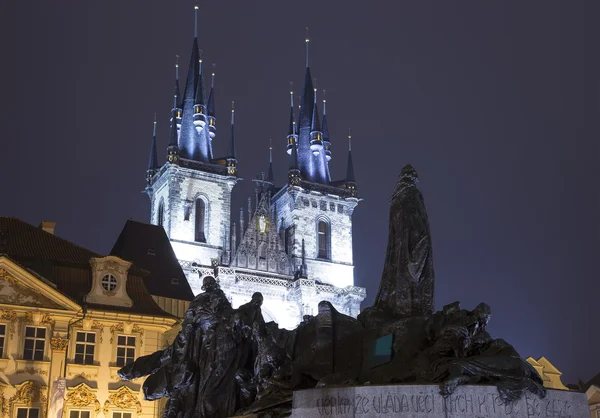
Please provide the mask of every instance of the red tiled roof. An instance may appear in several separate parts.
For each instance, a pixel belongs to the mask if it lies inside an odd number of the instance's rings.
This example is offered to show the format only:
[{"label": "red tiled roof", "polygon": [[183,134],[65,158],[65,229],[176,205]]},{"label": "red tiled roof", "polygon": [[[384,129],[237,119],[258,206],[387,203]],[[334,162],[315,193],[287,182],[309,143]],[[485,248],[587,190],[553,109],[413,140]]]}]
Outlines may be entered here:
[{"label": "red tiled roof", "polygon": [[[5,254],[10,258],[56,285],[57,290],[78,303],[82,305],[84,296],[90,292],[92,284],[92,273],[89,259],[102,256],[16,218],[0,217],[0,234],[5,235],[0,240],[0,254]],[[161,309],[154,301],[144,285],[143,276],[148,273],[133,266],[129,270],[126,290],[133,302],[133,307],[123,307],[108,305],[87,305],[93,309],[117,312],[127,312],[167,317],[172,316]]]}]

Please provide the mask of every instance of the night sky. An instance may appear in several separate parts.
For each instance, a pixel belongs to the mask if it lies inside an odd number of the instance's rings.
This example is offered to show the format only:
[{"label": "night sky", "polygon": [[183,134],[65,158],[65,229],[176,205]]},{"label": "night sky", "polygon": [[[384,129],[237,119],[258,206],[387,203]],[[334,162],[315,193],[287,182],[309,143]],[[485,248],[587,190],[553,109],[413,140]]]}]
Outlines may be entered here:
[{"label": "night sky", "polygon": [[[285,146],[289,109],[289,80],[300,90],[304,72],[304,26],[311,28],[310,64],[319,89],[326,89],[333,158],[330,165],[334,180],[345,177],[348,127],[352,128],[355,171],[362,202],[354,213],[355,283],[367,287],[370,306],[378,287],[387,243],[388,201],[402,165],[412,163],[419,173],[432,229],[436,275],[436,308],[459,299],[469,310],[483,300],[492,306],[491,334],[513,343],[522,356],[545,356],[562,371],[565,384],[588,378],[600,371],[598,316],[600,302],[599,95],[599,1],[386,1],[204,1],[200,3],[199,40],[206,64],[216,63],[217,121],[216,155],[226,154],[231,99],[236,101],[236,136],[241,182],[234,190],[234,214],[253,192],[252,178],[267,169],[269,138],[273,138],[275,177],[280,186],[286,179],[288,161]],[[158,146],[162,164],[168,139],[168,119],[172,100],[175,54],[181,55],[182,81],[187,70],[193,35],[192,1],[70,1],[14,1],[3,4],[0,20],[1,63],[0,67],[1,215],[17,217],[36,225],[42,220],[57,221],[56,234],[98,252],[107,253],[127,219],[149,221],[149,200],[143,193],[154,111],[158,116]]]}]

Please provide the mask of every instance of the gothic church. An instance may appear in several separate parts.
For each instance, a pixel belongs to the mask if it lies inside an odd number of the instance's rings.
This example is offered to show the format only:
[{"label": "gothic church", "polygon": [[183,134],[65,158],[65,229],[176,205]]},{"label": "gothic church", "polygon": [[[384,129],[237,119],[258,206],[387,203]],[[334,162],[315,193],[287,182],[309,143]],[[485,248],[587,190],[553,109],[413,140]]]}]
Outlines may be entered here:
[{"label": "gothic church", "polygon": [[286,137],[289,166],[287,183],[279,186],[274,183],[271,158],[268,174],[255,180],[257,187],[254,199],[248,198],[248,210],[240,210],[238,222],[232,222],[231,197],[235,184],[239,182],[234,133],[234,109],[231,110],[231,126],[226,128],[223,142],[227,151],[224,156],[217,155],[212,146],[218,143],[214,80],[213,74],[207,99],[203,67],[198,47],[196,6],[193,45],[184,87],[181,93],[177,67],[173,103],[170,118],[170,136],[164,164],[159,166],[156,145],[156,128],[153,136],[148,170],[146,191],[151,201],[151,224],[163,226],[194,293],[201,292],[202,277],[209,275],[216,277],[234,307],[248,301],[253,293],[259,291],[264,295],[263,314],[266,321],[273,320],[283,328],[293,328],[307,315],[316,315],[318,302],[328,300],[341,312],[356,317],[366,293],[364,288],[354,286],[352,238],[352,213],[359,202],[350,149],[348,155],[346,179],[331,180],[329,166],[332,154],[324,99],[321,118],[308,60],[299,112],[294,105],[291,91],[289,130]]}]

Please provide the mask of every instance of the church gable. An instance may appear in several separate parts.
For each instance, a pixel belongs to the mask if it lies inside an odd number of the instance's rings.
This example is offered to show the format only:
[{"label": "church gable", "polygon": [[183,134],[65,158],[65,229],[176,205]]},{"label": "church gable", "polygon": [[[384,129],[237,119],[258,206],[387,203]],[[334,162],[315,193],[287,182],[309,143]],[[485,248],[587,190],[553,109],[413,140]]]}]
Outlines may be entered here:
[{"label": "church gable", "polygon": [[283,244],[281,238],[277,232],[277,223],[273,220],[269,207],[268,194],[263,194],[257,207],[245,231],[241,231],[241,239],[234,256],[232,260],[232,266],[270,272],[287,275],[292,275],[293,271],[292,264]]},{"label": "church gable", "polygon": [[55,309],[72,310],[78,310],[79,306],[57,291],[54,287],[35,276],[17,264],[6,258],[2,257],[0,260],[0,304],[8,305]]}]

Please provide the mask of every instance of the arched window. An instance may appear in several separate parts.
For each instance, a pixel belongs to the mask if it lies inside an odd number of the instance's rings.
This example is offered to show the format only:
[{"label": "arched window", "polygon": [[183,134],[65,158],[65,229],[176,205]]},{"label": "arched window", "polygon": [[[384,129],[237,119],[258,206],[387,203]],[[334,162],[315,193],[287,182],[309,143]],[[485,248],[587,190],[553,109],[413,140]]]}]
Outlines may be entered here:
[{"label": "arched window", "polygon": [[206,242],[205,227],[206,205],[204,201],[200,198],[196,200],[195,207],[195,242]]},{"label": "arched window", "polygon": [[159,204],[157,218],[157,222],[158,226],[163,226],[164,220],[164,202],[161,198],[161,200]]},{"label": "arched window", "polygon": [[330,259],[329,245],[330,239],[330,228],[329,223],[322,219],[318,221],[317,230],[317,247],[318,249],[317,258],[326,259]]}]

